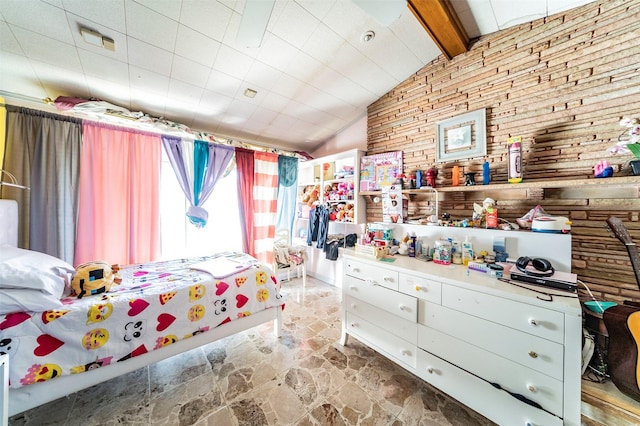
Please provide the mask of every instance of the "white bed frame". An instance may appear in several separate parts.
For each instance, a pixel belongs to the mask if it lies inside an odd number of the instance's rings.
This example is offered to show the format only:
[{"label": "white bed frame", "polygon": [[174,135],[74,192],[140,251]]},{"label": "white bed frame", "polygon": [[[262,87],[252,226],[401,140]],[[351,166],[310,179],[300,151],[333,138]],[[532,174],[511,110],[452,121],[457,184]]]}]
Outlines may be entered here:
[{"label": "white bed frame", "polygon": [[[64,376],[51,380],[8,390],[9,403],[8,416],[14,415],[105,381],[201,346],[241,332],[270,321],[274,321],[274,333],[277,337],[281,337],[282,327],[282,306],[276,306],[224,324],[213,329],[167,346],[130,359],[125,361],[82,373]],[[6,400],[6,387],[0,390],[0,401]],[[2,420],[0,416],[0,425]]]}]

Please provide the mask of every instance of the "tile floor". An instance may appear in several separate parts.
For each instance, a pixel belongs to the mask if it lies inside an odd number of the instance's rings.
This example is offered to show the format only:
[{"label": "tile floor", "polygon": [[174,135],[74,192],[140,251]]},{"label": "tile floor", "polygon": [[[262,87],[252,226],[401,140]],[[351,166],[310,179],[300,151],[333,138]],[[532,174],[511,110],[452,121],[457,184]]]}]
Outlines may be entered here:
[{"label": "tile floor", "polygon": [[276,339],[272,332],[272,324],[266,324],[147,367],[10,418],[9,425],[236,425],[465,425],[488,425],[492,423],[436,390],[351,337],[346,348],[339,345],[341,290],[309,277],[304,289],[299,278],[283,284],[283,292],[287,297],[282,338]]}]

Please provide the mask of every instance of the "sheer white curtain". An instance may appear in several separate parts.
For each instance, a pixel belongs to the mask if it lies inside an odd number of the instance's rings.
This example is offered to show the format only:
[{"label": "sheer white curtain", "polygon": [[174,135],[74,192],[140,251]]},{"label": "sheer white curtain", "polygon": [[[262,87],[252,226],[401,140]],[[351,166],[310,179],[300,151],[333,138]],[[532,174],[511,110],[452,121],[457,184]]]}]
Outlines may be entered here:
[{"label": "sheer white curtain", "polygon": [[189,203],[185,198],[166,153],[163,152],[161,179],[160,211],[162,259],[172,259],[212,254],[224,251],[242,251],[242,239],[240,225],[240,216],[238,207],[236,171],[235,166],[231,166],[229,172],[218,180],[210,196],[203,206],[209,213],[208,224],[202,228],[193,227],[185,213],[189,207]]}]

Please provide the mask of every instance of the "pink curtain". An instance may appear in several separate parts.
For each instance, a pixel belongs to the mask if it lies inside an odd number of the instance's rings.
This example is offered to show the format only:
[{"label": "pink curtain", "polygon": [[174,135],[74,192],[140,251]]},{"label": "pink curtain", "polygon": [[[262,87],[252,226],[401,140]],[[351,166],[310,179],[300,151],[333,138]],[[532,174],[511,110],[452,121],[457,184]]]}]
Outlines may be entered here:
[{"label": "pink curtain", "polygon": [[259,260],[268,264],[272,264],[273,252],[273,242],[275,231],[277,204],[278,182],[278,155],[272,153],[256,151],[254,155],[254,201],[255,257]]},{"label": "pink curtain", "polygon": [[159,183],[161,160],[161,140],[159,136],[136,132],[112,126],[85,122],[83,126],[83,147],[80,171],[80,191],[78,225],[74,264],[78,265],[87,261],[102,260],[114,264],[130,264],[157,260],[160,256]]},{"label": "pink curtain", "polygon": [[253,198],[254,184],[254,151],[243,148],[235,148],[238,186],[238,200],[240,204],[241,222],[241,226],[243,241],[243,251],[255,257],[254,242],[254,222],[253,218],[254,202]]}]

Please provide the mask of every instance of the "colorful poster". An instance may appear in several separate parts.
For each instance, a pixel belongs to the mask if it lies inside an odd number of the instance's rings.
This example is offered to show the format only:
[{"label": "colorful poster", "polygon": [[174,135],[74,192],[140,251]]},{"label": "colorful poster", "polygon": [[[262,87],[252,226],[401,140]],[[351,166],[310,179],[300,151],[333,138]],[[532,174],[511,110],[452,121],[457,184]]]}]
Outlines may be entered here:
[{"label": "colorful poster", "polygon": [[384,187],[393,185],[403,170],[402,158],[403,152],[400,151],[377,154],[369,156],[363,156],[361,161],[360,176],[360,191],[374,191],[379,190]]}]

